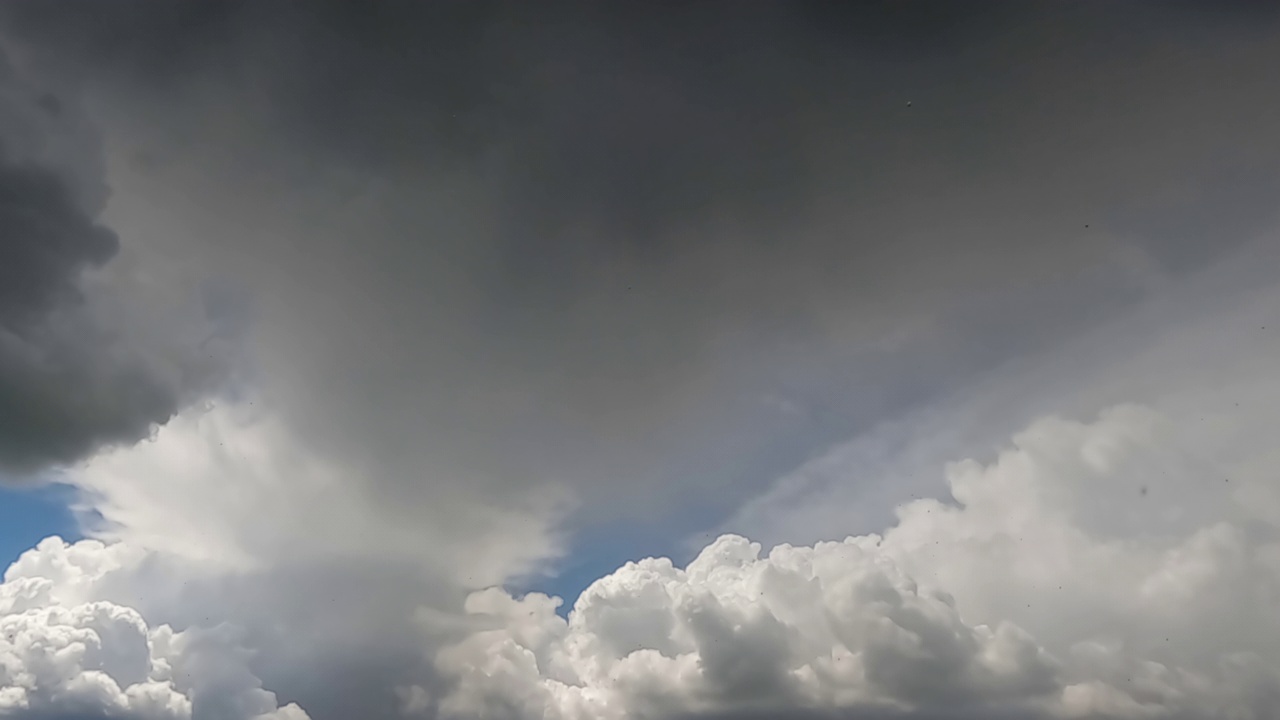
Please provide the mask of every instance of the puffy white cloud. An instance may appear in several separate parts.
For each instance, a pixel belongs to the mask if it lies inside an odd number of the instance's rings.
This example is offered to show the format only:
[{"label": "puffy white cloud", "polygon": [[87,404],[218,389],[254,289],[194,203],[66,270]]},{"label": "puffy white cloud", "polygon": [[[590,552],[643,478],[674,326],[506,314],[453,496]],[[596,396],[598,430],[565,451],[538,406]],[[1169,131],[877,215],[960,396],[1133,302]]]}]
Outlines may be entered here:
[{"label": "puffy white cloud", "polygon": [[452,492],[450,503],[390,505],[370,491],[365,474],[376,471],[308,444],[282,422],[259,396],[238,402],[224,401],[189,409],[137,446],[107,450],[62,477],[79,489],[89,533],[99,539],[65,547],[50,540],[14,565],[12,582],[40,602],[76,603],[102,599],[137,609],[148,620],[182,629],[226,622],[245,629],[244,645],[256,651],[251,667],[269,687],[298,702],[317,718],[391,717],[398,707],[422,708],[421,694],[396,697],[395,685],[412,679],[421,659],[421,638],[407,630],[420,606],[432,606],[445,618],[458,610],[468,590],[502,581],[557,551],[556,535],[549,527],[558,510],[557,502],[491,504]]},{"label": "puffy white cloud", "polygon": [[368,489],[380,470],[356,464],[306,443],[260,400],[209,402],[185,411],[138,445],[104,451],[65,476],[85,494],[84,501],[99,520],[90,527],[97,537],[127,541],[127,546],[161,550],[204,566],[227,570],[259,570],[338,559],[371,562],[402,561],[424,572],[452,575],[451,580],[465,586],[480,587],[501,581],[558,552],[557,538],[550,526],[563,510],[562,495],[549,491],[519,503],[497,503],[455,492],[447,505],[403,500],[397,507]]},{"label": "puffy white cloud", "polygon": [[438,705],[442,717],[610,718],[807,710],[918,715],[953,712],[1116,718],[1270,717],[1280,690],[1280,534],[1240,502],[1275,485],[1272,477],[1241,477],[1227,484],[1219,466],[1179,435],[1179,426],[1146,407],[1111,407],[1090,424],[1046,417],[1027,428],[992,463],[957,462],[946,470],[953,502],[921,498],[898,507],[898,523],[883,533],[801,547],[779,545],[767,553],[740,536],[722,535],[682,570],[665,558],[630,563],[586,589],[565,620],[554,614],[559,600],[534,593],[517,599],[495,588],[472,596],[466,606],[479,626],[469,637],[439,653],[435,664],[456,683]]},{"label": "puffy white cloud", "polygon": [[81,718],[114,718],[140,720],[307,720],[309,716],[295,704],[278,705],[275,694],[263,689],[246,664],[249,657],[237,632],[227,624],[209,628],[192,627],[177,633],[168,625],[149,626],[138,610],[112,602],[83,600],[102,592],[111,575],[142,556],[124,547],[91,540],[72,544],[50,537],[10,566],[0,587],[0,717],[44,719]]},{"label": "puffy white cloud", "polygon": [[[1147,407],[1114,406],[1089,423],[1046,417],[1015,436],[1011,445],[989,462],[963,461],[947,467],[951,500],[916,500],[898,507],[898,522],[883,533],[802,547],[780,545],[767,552],[740,536],[722,536],[683,569],[663,558],[632,563],[597,581],[579,598],[566,621],[555,614],[559,601],[536,593],[518,599],[494,588],[473,595],[465,603],[471,632],[436,654],[440,639],[456,632],[444,599],[419,617],[432,619],[424,649],[434,664],[414,680],[412,663],[397,655],[411,639],[406,608],[367,598],[358,582],[403,590],[405,605],[428,600],[423,586],[390,580],[397,568],[389,563],[353,584],[356,601],[339,593],[345,577],[320,568],[317,575],[279,574],[287,549],[247,545],[267,567],[221,562],[228,556],[176,546],[177,555],[130,542],[46,540],[10,566],[0,587],[4,702],[16,717],[252,718],[305,716],[297,706],[280,707],[251,670],[252,649],[314,678],[334,677],[321,660],[351,652],[349,665],[368,661],[375,643],[400,663],[374,680],[398,688],[391,703],[405,716],[456,718],[618,718],[839,712],[858,716],[1004,713],[1027,717],[1264,718],[1280,688],[1280,625],[1271,609],[1280,597],[1280,545],[1272,517],[1258,509],[1276,488],[1264,465],[1220,461],[1216,439],[1198,443],[1181,424]],[[229,509],[203,527],[193,503],[173,507],[190,520],[188,537],[216,537],[222,522],[241,540],[254,537]],[[93,469],[103,491],[128,492],[122,455]],[[323,547],[315,554],[379,560],[373,544]],[[117,529],[124,534],[162,515],[132,498],[120,506],[140,513]],[[314,628],[347,625],[364,640],[307,634],[302,616],[315,617]],[[247,491],[269,492],[264,476],[241,473],[223,477]],[[161,436],[132,452],[182,455]],[[253,467],[272,467],[253,461],[252,444],[228,454]],[[211,622],[245,620],[252,636]],[[174,593],[189,582],[210,600]],[[138,473],[144,492],[157,492],[154,478]]]},{"label": "puffy white cloud", "polygon": [[106,544],[96,540],[85,540],[70,544],[55,536],[44,539],[33,549],[24,553],[6,569],[0,586],[0,611],[7,614],[54,605],[75,605],[95,599],[113,575],[120,571],[135,568],[143,559],[146,553],[122,543]]}]

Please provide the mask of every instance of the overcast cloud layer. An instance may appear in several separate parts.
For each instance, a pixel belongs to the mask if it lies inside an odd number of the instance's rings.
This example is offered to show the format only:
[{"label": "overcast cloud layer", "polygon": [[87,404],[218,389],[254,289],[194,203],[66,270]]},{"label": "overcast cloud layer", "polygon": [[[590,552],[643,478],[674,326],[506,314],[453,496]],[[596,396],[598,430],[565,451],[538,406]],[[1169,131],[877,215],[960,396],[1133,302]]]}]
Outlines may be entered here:
[{"label": "overcast cloud layer", "polygon": [[[1264,4],[1128,3],[378,3],[268,2],[8,2],[0,16],[0,482],[70,484],[88,541],[45,540],[12,565],[0,587],[0,717],[232,720],[694,718],[1271,718],[1280,700],[1280,492],[1273,430],[1280,421],[1280,241],[1280,15]],[[652,559],[610,568],[562,615],[538,587],[595,554]]]}]

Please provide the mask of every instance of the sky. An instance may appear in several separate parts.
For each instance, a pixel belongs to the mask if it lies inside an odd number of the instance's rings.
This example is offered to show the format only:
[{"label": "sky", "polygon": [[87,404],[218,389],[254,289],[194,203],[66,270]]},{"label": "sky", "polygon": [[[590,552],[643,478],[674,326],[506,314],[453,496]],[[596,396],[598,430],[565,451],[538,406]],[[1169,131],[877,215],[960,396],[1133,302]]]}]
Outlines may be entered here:
[{"label": "sky", "polygon": [[74,497],[51,486],[7,488],[0,490],[3,500],[0,505],[0,554],[6,563],[11,562],[46,536],[55,534],[72,541],[80,539],[76,520],[68,506]]},{"label": "sky", "polygon": [[1266,719],[1280,702],[1280,460],[1280,240],[1280,13],[1268,3],[1232,2],[387,2],[15,0],[0,6],[0,556],[0,717],[21,720],[669,720]]}]

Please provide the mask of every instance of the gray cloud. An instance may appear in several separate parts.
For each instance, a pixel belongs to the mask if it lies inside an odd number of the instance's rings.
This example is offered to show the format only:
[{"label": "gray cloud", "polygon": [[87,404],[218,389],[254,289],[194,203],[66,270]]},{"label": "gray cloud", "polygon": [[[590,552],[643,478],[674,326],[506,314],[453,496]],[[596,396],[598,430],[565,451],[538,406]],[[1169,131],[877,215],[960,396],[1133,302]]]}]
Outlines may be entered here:
[{"label": "gray cloud", "polygon": [[[654,509],[674,492],[710,503],[729,484],[752,485],[758,472],[952,386],[994,361],[1054,342],[1143,295],[1147,278],[1130,264],[1174,276],[1227,251],[1269,203],[1261,189],[1233,226],[1181,226],[1174,240],[1152,221],[1167,207],[1205,203],[1242,172],[1268,177],[1278,157],[1263,68],[1271,59],[1266,26],[1226,11],[1202,17],[1175,9],[1099,13],[1095,6],[998,6],[973,16],[908,4],[837,11],[812,5],[668,6],[662,12],[574,5],[388,4],[374,15],[340,4],[253,3],[105,11],[20,4],[12,10],[14,34],[59,68],[81,62],[119,147],[118,171],[134,196],[168,196],[200,218],[156,243],[249,278],[262,302],[260,356],[277,402],[319,445],[378,464],[393,505],[452,488],[451,476],[506,491],[556,479],[600,508]],[[828,408],[828,421],[794,430],[763,397]],[[127,157],[150,158],[129,171]]]},{"label": "gray cloud", "polygon": [[718,712],[676,715],[670,720],[781,720],[785,718],[799,720],[1019,720],[1042,720],[1046,714],[1025,710],[1010,710],[998,707],[965,708],[899,711],[891,710],[811,710],[790,708],[784,711],[754,711]]},{"label": "gray cloud", "polygon": [[[280,420],[298,451],[244,464],[213,453],[239,429],[156,440],[158,462],[106,461],[79,477],[119,541],[261,561],[263,610],[225,606],[258,631],[275,611],[345,621],[357,601],[327,615],[317,590],[347,577],[342,563],[371,563],[370,593],[387,596],[443,586],[428,603],[448,608],[466,587],[498,582],[556,553],[557,489],[579,505],[576,526],[726,511],[819,448],[966,386],[992,368],[1062,347],[1102,321],[1232,253],[1274,219],[1280,120],[1270,69],[1278,64],[1275,15],[1266,9],[1007,3],[962,10],[943,4],[595,4],[381,3],[375,11],[347,3],[9,3],[1,9],[14,55],[52,87],[74,89],[102,128],[112,196],[101,218],[121,234],[122,248],[85,306],[97,313],[135,278],[168,278],[146,304],[166,308],[205,273],[229,280],[210,300],[250,341],[249,395]],[[336,687],[372,688],[404,654],[402,597],[352,637],[277,653],[297,667],[261,673],[321,719],[361,714],[335,699]],[[164,356],[165,373],[103,369],[104,352],[78,355],[112,393],[100,413],[79,411],[56,427],[135,402],[137,423],[111,437],[96,430],[69,458],[107,437],[123,442],[199,394],[219,363],[187,365],[200,334]],[[133,310],[108,315],[159,347]],[[307,573],[269,571],[310,562]],[[256,460],[257,441],[235,449]]]},{"label": "gray cloud", "polygon": [[34,319],[43,318],[54,306],[63,302],[80,300],[76,283],[80,271],[88,267],[99,266],[115,254],[119,242],[112,231],[95,223],[78,208],[67,187],[52,173],[43,169],[11,165],[0,169],[0,202],[4,212],[0,219],[6,239],[3,275],[0,279],[0,314],[7,326],[20,331]]},{"label": "gray cloud", "polygon": [[[152,424],[165,421],[191,396],[193,388],[212,375],[214,347],[199,348],[200,358],[161,355],[171,344],[142,343],[126,324],[111,317],[113,296],[86,287],[85,276],[100,272],[120,251],[119,237],[97,219],[105,197],[99,149],[77,106],[27,83],[6,59],[0,58],[0,273],[0,473],[17,477],[79,460],[105,443],[130,443],[147,435]],[[85,293],[95,292],[96,304]]]}]

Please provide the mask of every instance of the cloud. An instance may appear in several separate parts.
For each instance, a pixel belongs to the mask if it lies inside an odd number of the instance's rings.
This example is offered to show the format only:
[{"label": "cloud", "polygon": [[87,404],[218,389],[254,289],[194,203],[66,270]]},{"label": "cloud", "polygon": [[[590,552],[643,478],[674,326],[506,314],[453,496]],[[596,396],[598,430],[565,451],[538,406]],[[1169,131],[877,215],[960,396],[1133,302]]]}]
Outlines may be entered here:
[{"label": "cloud", "polygon": [[[0,254],[0,430],[0,474],[5,478],[33,474],[50,465],[70,464],[105,444],[134,442],[213,382],[228,350],[214,336],[217,325],[200,311],[129,313],[127,283],[102,283],[103,267],[116,257],[121,247],[117,234],[97,219],[107,195],[98,139],[76,103],[29,84],[5,56],[0,56],[0,234],[5,238]],[[170,330],[175,317],[190,323],[180,334],[145,327],[153,321]],[[85,277],[98,273],[96,282]]]},{"label": "cloud", "polygon": [[[343,458],[315,452],[259,400],[238,401],[210,402],[189,408],[146,440],[129,447],[106,450],[61,477],[83,492],[83,503],[95,514],[87,529],[97,537],[225,569],[261,570],[320,562],[394,562],[414,566],[420,572],[447,577],[453,585],[481,587],[530,570],[534,564],[559,552],[553,524],[566,510],[562,495],[555,493],[505,504],[455,496],[453,503],[435,508],[417,508],[414,518],[400,518],[381,509],[365,490],[369,482],[360,476],[361,467],[344,464]],[[264,521],[263,511],[269,508],[270,522]]]},{"label": "cloud", "polygon": [[[13,4],[2,7],[6,49],[41,92],[12,101],[43,154],[23,160],[59,178],[78,227],[112,227],[120,248],[103,264],[74,243],[27,304],[39,308],[0,385],[23,392],[19,470],[55,465],[79,492],[86,532],[105,544],[49,545],[21,561],[40,607],[110,603],[204,647],[203,633],[224,619],[244,632],[192,667],[214,690],[176,689],[198,712],[257,713],[256,680],[320,720],[468,712],[733,716],[964,713],[1128,712],[1136,702],[1164,715],[1215,710],[1269,689],[1268,666],[1231,654],[1272,637],[1254,607],[1238,617],[1195,587],[1250,587],[1272,508],[1264,422],[1216,425],[1222,453],[1188,441],[1196,400],[1178,389],[1216,380],[1147,362],[1154,354],[1189,351],[1190,364],[1234,376],[1275,348],[1218,331],[1170,347],[1147,344],[1127,369],[1075,396],[1083,366],[1106,366],[1117,335],[1145,342],[1146,320],[1096,334],[1099,324],[1169,295],[1260,237],[1274,217],[1280,105],[1272,102],[1275,26],[1260,16],[1177,11],[1009,6],[962,18],[898,4],[835,11],[805,4],[687,5],[656,15],[623,6],[387,3],[371,14],[345,3]],[[568,528],[593,524],[613,544],[622,519],[666,540],[716,521],[802,459],[887,418],[908,418],[900,448],[883,448],[882,506],[897,506],[909,492],[894,463],[919,433],[941,436],[917,467],[986,446],[1051,409],[1071,419],[1136,395],[1152,410],[1120,409],[1089,426],[1058,419],[1033,425],[1009,457],[953,470],[954,502],[910,504],[881,541],[813,542],[886,526],[858,492],[876,485],[855,453],[784,509],[772,493],[740,518],[779,517],[741,531],[768,546],[803,529],[805,546],[757,552],[742,540],[724,539],[688,569],[654,562],[621,570],[586,595],[572,621],[556,620],[547,599],[480,593],[460,620],[467,592],[534,574],[562,553]],[[909,422],[959,391],[992,398],[982,414],[961,403],[920,426]],[[1043,374],[989,376],[1055,353],[1065,358]],[[1252,255],[1217,288],[1267,272],[1269,256]],[[1176,325],[1202,311],[1207,291],[1162,319]],[[1196,479],[1230,469],[1230,501]],[[1039,574],[1051,567],[1076,591],[1052,596]],[[1184,621],[1203,635],[1170,634],[1170,657],[1160,631]]]},{"label": "cloud", "polygon": [[256,398],[210,404],[190,408],[138,445],[106,451],[66,472],[61,479],[79,489],[85,531],[103,544],[89,560],[78,550],[33,552],[15,564],[28,576],[53,578],[64,603],[104,600],[134,608],[153,624],[166,624],[183,631],[223,620],[244,629],[244,642],[255,651],[250,666],[267,686],[321,718],[393,717],[402,700],[394,694],[395,685],[417,679],[423,641],[435,645],[457,635],[448,619],[425,638],[410,629],[426,607],[445,620],[455,615],[467,591],[527,573],[560,552],[561,538],[554,524],[563,511],[554,493],[539,504],[481,502],[456,493],[452,502],[406,514],[383,512],[366,492],[367,482],[343,458],[316,453]]},{"label": "cloud", "polygon": [[92,541],[70,544],[52,537],[24,555],[7,570],[0,588],[0,716],[30,720],[99,719],[138,720],[308,720],[308,715],[295,705],[277,706],[276,698],[244,666],[248,657],[234,628],[225,625],[174,632],[167,624],[151,628],[135,609],[106,601],[65,602],[61,599],[85,594],[96,580],[121,567],[119,548]]},{"label": "cloud", "polygon": [[[1265,477],[1278,458],[1260,429],[1275,423],[1280,385],[1272,368],[1258,359],[1280,353],[1280,336],[1270,331],[1280,307],[1280,287],[1265,269],[1280,261],[1276,225],[1260,229],[1250,243],[1221,261],[1166,286],[1128,312],[1117,315],[1077,336],[1073,342],[994,365],[971,383],[926,406],[886,416],[876,427],[826,448],[774,481],[767,490],[741,504],[719,527],[722,532],[744,533],[769,545],[780,542],[809,543],[851,531],[878,531],[903,498],[935,495],[942,486],[944,465],[959,455],[986,458],[994,447],[1050,408],[1066,416],[1086,416],[1121,399],[1153,407],[1177,429],[1180,442],[1226,467],[1225,477]],[[1273,522],[1280,517],[1268,503],[1255,498],[1247,504]]]},{"label": "cloud", "polygon": [[43,314],[52,305],[75,295],[74,280],[81,269],[102,264],[116,252],[117,241],[113,233],[88,219],[74,204],[68,188],[52,173],[14,164],[6,167],[0,173],[0,186],[3,190],[4,232],[12,240],[6,247],[4,291],[0,298],[0,310],[7,325],[21,327],[35,314]]},{"label": "cloud", "polygon": [[[608,524],[608,515],[648,516],[693,493],[710,506],[752,491],[798,457],[964,382],[995,361],[1062,340],[1143,294],[1152,278],[1177,274],[1236,245],[1269,206],[1262,191],[1209,238],[1200,224],[1152,234],[1153,217],[1169,206],[1191,207],[1236,176],[1263,178],[1277,155],[1265,78],[1241,70],[1270,62],[1267,27],[1217,21],[1182,45],[1162,39],[1185,29],[1184,16],[1160,10],[1121,41],[1089,12],[997,9],[966,23],[890,6],[834,12],[798,4],[679,9],[677,23],[628,9],[396,4],[354,23],[351,8],[339,4],[223,3],[159,10],[140,2],[109,14],[75,3],[54,8],[22,3],[8,12],[10,41],[33,66],[84,89],[108,138],[112,224],[150,257],[170,256],[235,277],[255,298],[254,376],[302,438],[361,462],[384,508],[422,507],[464,484],[496,498],[551,484],[570,485],[585,509],[575,521]],[[760,396],[785,396],[823,420],[785,424]],[[1222,137],[1249,138],[1247,154],[1224,151]],[[1063,44],[1046,39],[1064,26],[1079,34]]]},{"label": "cloud", "polygon": [[1256,524],[1240,504],[1246,493],[1273,487],[1274,477],[1241,478],[1227,490],[1220,471],[1177,441],[1168,420],[1146,407],[1111,407],[1090,424],[1049,417],[1030,425],[992,463],[960,462],[948,467],[949,502],[923,498],[898,507],[899,521],[883,533],[806,546],[778,545],[762,557],[761,546],[736,535],[721,536],[683,569],[664,558],[631,563],[596,581],[578,599],[566,620],[554,614],[559,600],[534,593],[516,599],[497,588],[470,596],[467,607],[479,626],[469,638],[440,652],[435,664],[456,683],[439,704],[441,718],[742,717],[798,710],[848,718],[965,716],[1133,718],[1266,717],[1280,691],[1280,627],[1269,609],[1280,590],[1280,526]]}]

